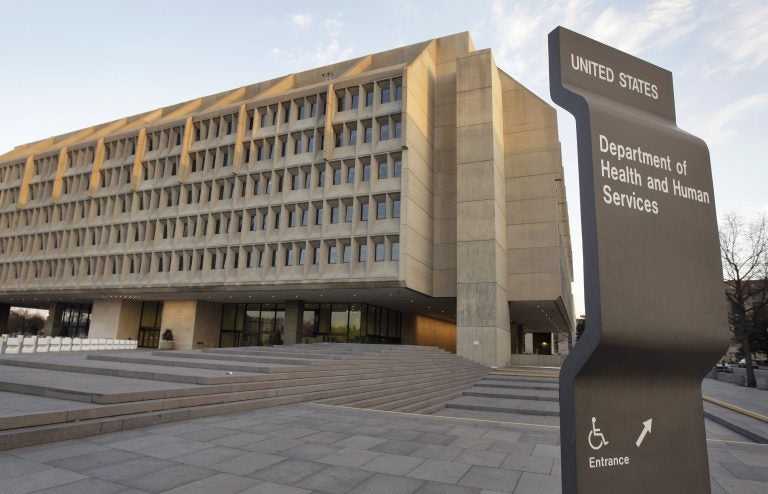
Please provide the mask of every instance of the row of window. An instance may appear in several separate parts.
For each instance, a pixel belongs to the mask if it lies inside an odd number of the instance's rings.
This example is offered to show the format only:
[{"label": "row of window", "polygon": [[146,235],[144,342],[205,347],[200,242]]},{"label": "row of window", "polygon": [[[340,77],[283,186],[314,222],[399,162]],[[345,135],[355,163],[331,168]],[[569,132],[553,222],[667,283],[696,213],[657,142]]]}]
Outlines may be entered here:
[{"label": "row of window", "polygon": [[104,246],[129,242],[145,242],[157,240],[195,238],[255,231],[278,230],[283,227],[289,228],[330,225],[342,223],[367,222],[372,217],[380,221],[399,218],[401,208],[399,194],[385,194],[372,197],[367,196],[251,209],[241,212],[227,212],[111,225],[102,227],[71,229],[48,233],[0,238],[0,254],[9,256],[13,254],[38,251],[78,248],[85,246]]},{"label": "row of window", "polygon": [[398,261],[400,257],[399,236],[381,236],[315,241],[295,242],[237,247],[229,247],[119,255],[7,263],[0,266],[0,279],[4,281],[28,279],[93,276],[130,275],[176,272],[231,270],[262,268],[281,268],[343,264],[364,264],[370,262]]}]

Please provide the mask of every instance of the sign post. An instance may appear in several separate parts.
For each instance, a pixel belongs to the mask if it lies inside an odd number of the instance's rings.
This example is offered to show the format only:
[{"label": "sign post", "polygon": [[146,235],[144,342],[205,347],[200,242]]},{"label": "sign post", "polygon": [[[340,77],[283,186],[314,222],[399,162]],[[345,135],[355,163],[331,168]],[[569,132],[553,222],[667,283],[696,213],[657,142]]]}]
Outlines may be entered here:
[{"label": "sign post", "polygon": [[561,368],[560,399],[563,494],[709,493],[710,485],[700,382],[728,347],[727,319],[709,155],[706,143],[676,127],[672,73],[561,27],[549,34],[550,83],[552,99],[576,117],[584,262],[587,329]]}]

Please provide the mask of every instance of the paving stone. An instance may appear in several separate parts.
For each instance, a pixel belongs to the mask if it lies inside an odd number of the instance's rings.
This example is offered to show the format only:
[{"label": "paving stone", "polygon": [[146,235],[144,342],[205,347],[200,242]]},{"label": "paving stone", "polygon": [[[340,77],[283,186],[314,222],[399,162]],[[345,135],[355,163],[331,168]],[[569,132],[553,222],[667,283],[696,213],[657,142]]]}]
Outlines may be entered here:
[{"label": "paving stone", "polygon": [[318,462],[345,467],[349,467],[353,468],[358,467],[381,455],[381,453],[366,450],[362,450],[351,448],[344,448],[340,450],[323,457],[317,459]]},{"label": "paving stone", "polygon": [[216,438],[209,440],[209,442],[222,446],[237,448],[269,438],[269,436],[265,434],[258,434],[243,432],[235,432],[234,434]]},{"label": "paving stone", "polygon": [[519,454],[511,452],[501,466],[502,468],[507,469],[534,473],[545,474],[547,475],[551,473],[554,460],[550,458],[545,458]]},{"label": "paving stone", "polygon": [[126,486],[124,485],[93,478],[85,478],[85,479],[35,492],[35,494],[109,494],[122,493],[126,492]]},{"label": "paving stone", "polygon": [[532,452],[532,456],[537,456],[549,458],[558,459],[561,457],[560,447],[558,446],[542,444],[536,444]]},{"label": "paving stone", "polygon": [[252,478],[234,475],[225,473],[221,473],[166,491],[164,494],[232,494],[239,493],[262,482]]},{"label": "paving stone", "polygon": [[495,442],[495,440],[490,438],[483,438],[468,436],[459,436],[448,446],[454,447],[481,450],[488,450]]},{"label": "paving stone", "polygon": [[447,432],[448,435],[454,435],[462,437],[479,438],[483,436],[489,429],[478,427],[456,426]]},{"label": "paving stone", "polygon": [[4,478],[0,482],[0,493],[7,494],[25,494],[34,492],[57,486],[68,484],[87,478],[86,476],[73,472],[56,468],[47,468],[47,469]]},{"label": "paving stone", "polygon": [[319,472],[327,468],[326,464],[296,459],[288,459],[271,466],[257,471],[250,476],[266,481],[278,483],[294,484],[309,476]]},{"label": "paving stone", "polygon": [[111,448],[134,452],[163,445],[169,442],[171,439],[163,435],[158,434],[154,435],[145,434],[141,436],[125,440],[122,440],[105,444]]},{"label": "paving stone", "polygon": [[18,457],[30,459],[41,463],[45,463],[61,459],[107,450],[109,448],[91,443],[80,441],[66,441],[57,443],[48,444],[26,448],[22,448],[13,450],[13,455]]},{"label": "paving stone", "polygon": [[16,457],[4,455],[2,459],[0,459],[0,479],[8,478],[39,471],[47,470],[51,468],[51,466],[38,462]]},{"label": "paving stone", "polygon": [[560,494],[562,487],[562,479],[558,476],[544,475],[528,472],[524,472],[518,482],[517,487],[514,491],[514,494]]},{"label": "paving stone", "polygon": [[211,441],[220,438],[225,438],[239,433],[232,430],[215,427],[211,427],[182,434],[181,433],[178,437],[189,440],[198,441]]},{"label": "paving stone", "polygon": [[507,456],[507,453],[503,452],[488,451],[468,449],[463,451],[460,455],[456,457],[453,461],[461,463],[497,468],[502,464]]},{"label": "paving stone", "polygon": [[470,465],[449,462],[437,460],[426,460],[413,470],[407,474],[407,476],[420,479],[453,484],[457,483],[466,472],[470,469]]},{"label": "paving stone", "polygon": [[274,437],[269,437],[269,438],[247,445],[242,446],[241,449],[258,452],[275,454],[294,447],[305,444],[301,441],[288,438]]},{"label": "paving stone", "polygon": [[352,436],[349,434],[343,434],[334,432],[330,432],[324,431],[325,432],[320,432],[303,437],[301,441],[313,442],[325,444],[332,444]]},{"label": "paving stone", "polygon": [[725,468],[733,474],[733,476],[739,479],[763,482],[768,483],[768,470],[762,467],[756,468],[754,466],[746,465],[742,463],[721,463]]},{"label": "paving stone", "polygon": [[405,441],[410,441],[421,434],[419,431],[407,430],[392,428],[390,428],[379,434],[378,436],[382,438],[394,440]]},{"label": "paving stone", "polygon": [[499,451],[511,453],[528,454],[532,453],[536,445],[529,443],[522,443],[513,441],[497,440],[488,449],[492,451]]},{"label": "paving stone", "polygon": [[174,458],[180,456],[193,452],[207,449],[213,447],[214,444],[197,441],[193,441],[177,438],[173,438],[163,444],[140,450],[138,452],[155,458],[166,459]]},{"label": "paving stone", "polygon": [[392,475],[405,475],[426,460],[422,458],[416,458],[409,456],[390,454],[383,454],[359,467],[361,468],[370,471]]},{"label": "paving stone", "polygon": [[214,472],[197,467],[186,465],[176,465],[171,467],[136,477],[122,479],[119,483],[139,489],[154,493],[159,493],[214,475]]},{"label": "paving stone", "polygon": [[345,448],[352,448],[364,450],[378,445],[386,441],[386,439],[360,435],[355,435],[334,443],[335,446],[339,446]]},{"label": "paving stone", "polygon": [[559,445],[559,437],[550,434],[536,433],[525,433],[520,437],[519,441],[522,442],[533,443],[541,445]]},{"label": "paving stone", "polygon": [[126,462],[134,459],[141,458],[141,455],[127,451],[111,449],[104,451],[57,460],[49,462],[50,465],[60,468],[77,472],[81,472],[102,466],[120,462]]},{"label": "paving stone", "polygon": [[415,494],[482,494],[482,489],[472,487],[457,485],[451,485],[439,482],[427,481],[422,487],[415,492]]},{"label": "paving stone", "polygon": [[373,475],[373,473],[349,468],[339,467],[330,467],[299,482],[297,486],[311,490],[318,491],[330,494],[341,494],[347,492],[363,482]]},{"label": "paving stone", "polygon": [[[729,454],[737,459],[746,465],[768,468],[768,447],[763,447],[763,455],[758,455],[744,452],[740,451],[731,451]],[[710,460],[712,456],[710,453]]]},{"label": "paving stone", "polygon": [[311,491],[295,487],[269,482],[265,482],[239,493],[242,494],[311,494]]},{"label": "paving stone", "polygon": [[424,446],[424,444],[415,442],[394,440],[387,440],[369,449],[369,450],[385,453],[409,455]]},{"label": "paving stone", "polygon": [[205,449],[196,451],[183,455],[174,457],[173,461],[185,464],[203,467],[224,461],[231,458],[243,454],[243,451],[238,449],[219,446],[213,446]]},{"label": "paving stone", "polygon": [[176,463],[166,460],[143,456],[126,461],[93,467],[82,471],[83,474],[101,479],[119,482],[125,479],[137,478],[159,470],[165,469],[177,465]]},{"label": "paving stone", "polygon": [[[524,434],[520,432],[494,429],[488,431],[481,437],[496,440],[500,440],[516,442],[520,440],[523,435]],[[530,442],[528,441],[522,441],[525,442]]]},{"label": "paving stone", "polygon": [[459,482],[460,485],[464,485],[503,492],[513,492],[522,474],[516,471],[478,466],[472,466]]},{"label": "paving stone", "polygon": [[422,486],[424,481],[420,480],[395,476],[378,473],[350,491],[351,494],[412,494]]},{"label": "paving stone", "polygon": [[427,444],[440,445],[444,446],[450,444],[456,439],[447,435],[430,432],[425,432],[414,438],[413,441]]},{"label": "paving stone", "polygon": [[292,428],[283,430],[275,431],[269,435],[276,437],[281,437],[291,439],[298,439],[321,431],[315,429],[301,427],[292,427]]},{"label": "paving stone", "polygon": [[219,471],[236,475],[246,476],[251,474],[260,469],[266,468],[286,459],[284,457],[256,452],[249,452],[215,464],[209,465],[208,468]]},{"label": "paving stone", "polygon": [[330,445],[314,443],[304,443],[302,445],[282,451],[281,455],[293,458],[308,460],[314,460],[326,456],[339,450],[340,448]]},{"label": "paving stone", "polygon": [[412,456],[438,460],[451,461],[464,451],[460,448],[457,448],[446,446],[431,445],[431,444],[422,447],[412,453]]}]

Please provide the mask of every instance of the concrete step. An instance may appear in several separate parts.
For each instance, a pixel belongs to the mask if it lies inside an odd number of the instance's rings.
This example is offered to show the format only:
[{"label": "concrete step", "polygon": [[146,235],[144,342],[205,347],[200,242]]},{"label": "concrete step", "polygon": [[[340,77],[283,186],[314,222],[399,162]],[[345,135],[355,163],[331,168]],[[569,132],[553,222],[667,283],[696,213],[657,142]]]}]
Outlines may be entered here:
[{"label": "concrete step", "polygon": [[752,441],[762,444],[768,444],[768,423],[750,416],[709,402],[703,401],[704,417],[733,431]]},{"label": "concrete step", "polygon": [[559,427],[559,417],[551,416],[537,415],[517,414],[506,412],[493,412],[461,409],[457,408],[443,408],[431,413],[434,415],[488,421],[506,423],[533,424],[550,426],[554,428]]},{"label": "concrete step", "polygon": [[478,384],[463,394],[466,396],[485,397],[496,398],[507,398],[525,400],[535,400],[559,402],[559,391],[554,391],[509,389],[505,389],[485,387]]},{"label": "concrete step", "polygon": [[244,362],[232,363],[225,360],[210,360],[178,358],[169,354],[169,356],[159,356],[143,353],[128,355],[104,354],[94,354],[88,355],[88,359],[101,361],[165,366],[168,367],[182,367],[236,372],[267,373],[282,371],[288,369],[296,369],[302,367],[298,365],[290,365],[273,363],[269,364],[265,363],[248,363]]},{"label": "concrete step", "polygon": [[457,408],[467,410],[498,412],[509,413],[521,415],[536,415],[559,416],[559,403],[553,402],[499,398],[488,398],[480,397],[462,396],[446,403],[446,408]]},{"label": "concrete step", "polygon": [[555,384],[536,383],[528,384],[519,381],[511,382],[506,382],[495,380],[490,380],[485,378],[477,385],[489,388],[510,389],[531,390],[554,391],[559,391],[559,386]]},{"label": "concrete step", "polygon": [[512,376],[503,376],[495,373],[491,373],[485,380],[491,381],[495,381],[511,383],[535,383],[554,384],[558,384],[558,378],[540,377]]},{"label": "concrete step", "polygon": [[382,410],[399,410],[403,408],[422,407],[424,402],[430,402],[436,399],[445,400],[444,403],[458,396],[467,388],[477,381],[477,376],[470,376],[460,380],[454,380],[444,384],[430,387],[425,390],[420,390],[416,392],[399,393],[392,396],[393,400],[385,402],[382,404],[364,408],[372,408]]},{"label": "concrete step", "polygon": [[328,359],[306,358],[293,358],[280,356],[253,354],[254,355],[216,353],[208,352],[192,352],[177,351],[169,352],[158,351],[150,353],[152,356],[165,358],[182,359],[196,359],[208,361],[242,362],[264,364],[277,364],[299,366],[311,365],[315,363],[325,363]]}]

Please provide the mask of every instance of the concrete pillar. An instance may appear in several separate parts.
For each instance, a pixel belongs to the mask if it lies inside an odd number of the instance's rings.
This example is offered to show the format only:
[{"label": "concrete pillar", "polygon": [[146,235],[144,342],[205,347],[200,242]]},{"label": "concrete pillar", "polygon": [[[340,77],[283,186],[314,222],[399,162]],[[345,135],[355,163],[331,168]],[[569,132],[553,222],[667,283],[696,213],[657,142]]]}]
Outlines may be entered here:
[{"label": "concrete pillar", "polygon": [[195,300],[169,300],[163,302],[163,309],[160,335],[168,329],[172,330],[174,337],[174,349],[192,349],[218,347],[221,326],[222,304],[211,302]]},{"label": "concrete pillar", "polygon": [[88,336],[90,338],[137,339],[141,313],[141,302],[131,300],[110,299],[106,300],[94,300],[92,307],[91,319]]},{"label": "concrete pillar", "polygon": [[11,305],[7,304],[0,304],[0,334],[6,334],[8,331],[8,323],[10,312]]},{"label": "concrete pillar", "polygon": [[457,306],[457,354],[488,366],[507,366],[511,358],[510,319],[507,292],[507,251],[503,111],[500,78],[490,50],[479,50],[457,59]]},{"label": "concrete pillar", "polygon": [[42,333],[49,336],[61,336],[62,320],[65,304],[61,303],[53,303],[49,305],[48,312],[48,317],[44,325]]},{"label": "concrete pillar", "polygon": [[302,339],[302,335],[304,302],[300,300],[290,300],[285,302],[285,325],[282,337],[283,343],[286,345],[290,345],[300,343]]}]

